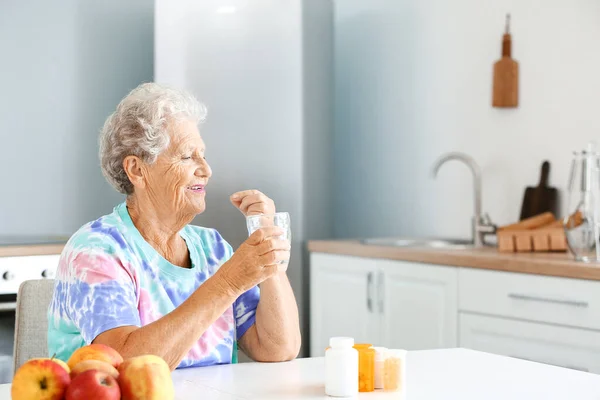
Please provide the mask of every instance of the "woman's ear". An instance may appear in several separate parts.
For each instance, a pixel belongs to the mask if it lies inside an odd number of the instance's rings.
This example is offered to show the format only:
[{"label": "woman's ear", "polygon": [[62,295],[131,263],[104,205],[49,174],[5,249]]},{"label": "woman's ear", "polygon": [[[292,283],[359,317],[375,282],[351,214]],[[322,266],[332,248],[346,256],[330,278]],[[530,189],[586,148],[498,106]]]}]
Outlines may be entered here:
[{"label": "woman's ear", "polygon": [[123,166],[124,170],[133,186],[137,188],[143,189],[146,185],[146,181],[144,178],[144,164],[140,158],[134,155],[126,156],[123,162]]}]

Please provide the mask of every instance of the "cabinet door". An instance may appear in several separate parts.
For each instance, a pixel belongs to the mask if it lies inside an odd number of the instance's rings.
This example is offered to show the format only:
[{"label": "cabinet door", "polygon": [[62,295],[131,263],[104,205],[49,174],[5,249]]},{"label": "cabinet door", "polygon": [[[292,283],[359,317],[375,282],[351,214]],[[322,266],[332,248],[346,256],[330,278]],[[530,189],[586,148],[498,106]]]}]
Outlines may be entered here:
[{"label": "cabinet door", "polygon": [[600,373],[600,332],[584,329],[572,328],[546,324],[466,313],[460,312],[460,347],[539,362],[594,373]]},{"label": "cabinet door", "polygon": [[329,344],[329,338],[335,336],[346,336],[353,337],[356,343],[360,342],[379,343],[379,332],[378,328],[380,316],[376,312],[376,302],[374,291],[376,280],[374,265],[374,260],[355,257],[316,253],[312,253],[310,258],[311,262],[310,313],[310,339],[311,356],[323,356],[325,349]]},{"label": "cabinet door", "polygon": [[378,284],[379,310],[382,315],[382,346],[390,348],[400,348],[410,350],[418,350],[440,348],[451,348],[457,346],[457,320],[458,316],[457,301],[457,289],[458,273],[456,268],[411,262],[384,260],[377,260],[377,267],[383,275]]}]

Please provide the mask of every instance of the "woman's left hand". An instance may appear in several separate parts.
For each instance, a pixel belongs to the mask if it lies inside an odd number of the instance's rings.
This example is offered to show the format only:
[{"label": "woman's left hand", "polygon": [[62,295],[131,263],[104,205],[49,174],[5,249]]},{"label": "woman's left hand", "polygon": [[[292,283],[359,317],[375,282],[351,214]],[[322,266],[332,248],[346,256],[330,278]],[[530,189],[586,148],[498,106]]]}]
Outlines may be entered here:
[{"label": "woman's left hand", "polygon": [[233,194],[230,198],[233,205],[237,208],[247,217],[247,216],[263,214],[274,214],[276,210],[274,201],[258,190],[245,190]]}]

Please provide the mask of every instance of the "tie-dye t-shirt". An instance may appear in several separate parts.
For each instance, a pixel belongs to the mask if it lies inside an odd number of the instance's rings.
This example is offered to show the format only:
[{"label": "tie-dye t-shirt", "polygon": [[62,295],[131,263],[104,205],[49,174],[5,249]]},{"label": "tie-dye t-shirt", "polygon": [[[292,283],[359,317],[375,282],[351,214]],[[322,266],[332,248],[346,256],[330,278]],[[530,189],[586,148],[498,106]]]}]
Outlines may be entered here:
[{"label": "tie-dye t-shirt", "polygon": [[[131,220],[125,202],[115,207],[113,212],[83,226],[70,238],[61,255],[57,272],[54,295],[48,311],[48,353],[66,361],[76,349],[90,343],[103,331],[122,326],[144,326],[162,317],[180,305],[232,255],[232,248],[216,230],[189,225],[179,232],[188,245],[192,268],[184,268],[173,265],[161,256],[152,246],[145,241]],[[255,321],[255,313],[259,298],[259,288],[255,287],[242,295],[204,333],[185,356],[178,367],[202,366],[235,362],[237,357],[237,341]]]}]

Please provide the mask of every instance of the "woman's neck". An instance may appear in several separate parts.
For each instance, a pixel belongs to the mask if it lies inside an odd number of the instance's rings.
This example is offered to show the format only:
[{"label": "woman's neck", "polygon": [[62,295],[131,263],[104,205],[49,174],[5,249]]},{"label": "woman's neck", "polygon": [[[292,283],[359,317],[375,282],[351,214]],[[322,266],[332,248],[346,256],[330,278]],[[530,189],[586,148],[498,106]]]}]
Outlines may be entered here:
[{"label": "woman's neck", "polygon": [[179,233],[193,218],[183,216],[160,207],[154,204],[150,201],[134,195],[129,195],[126,201],[128,211],[133,223],[145,240],[166,259],[175,265],[184,266],[189,266],[189,257],[187,249],[187,245]]}]

